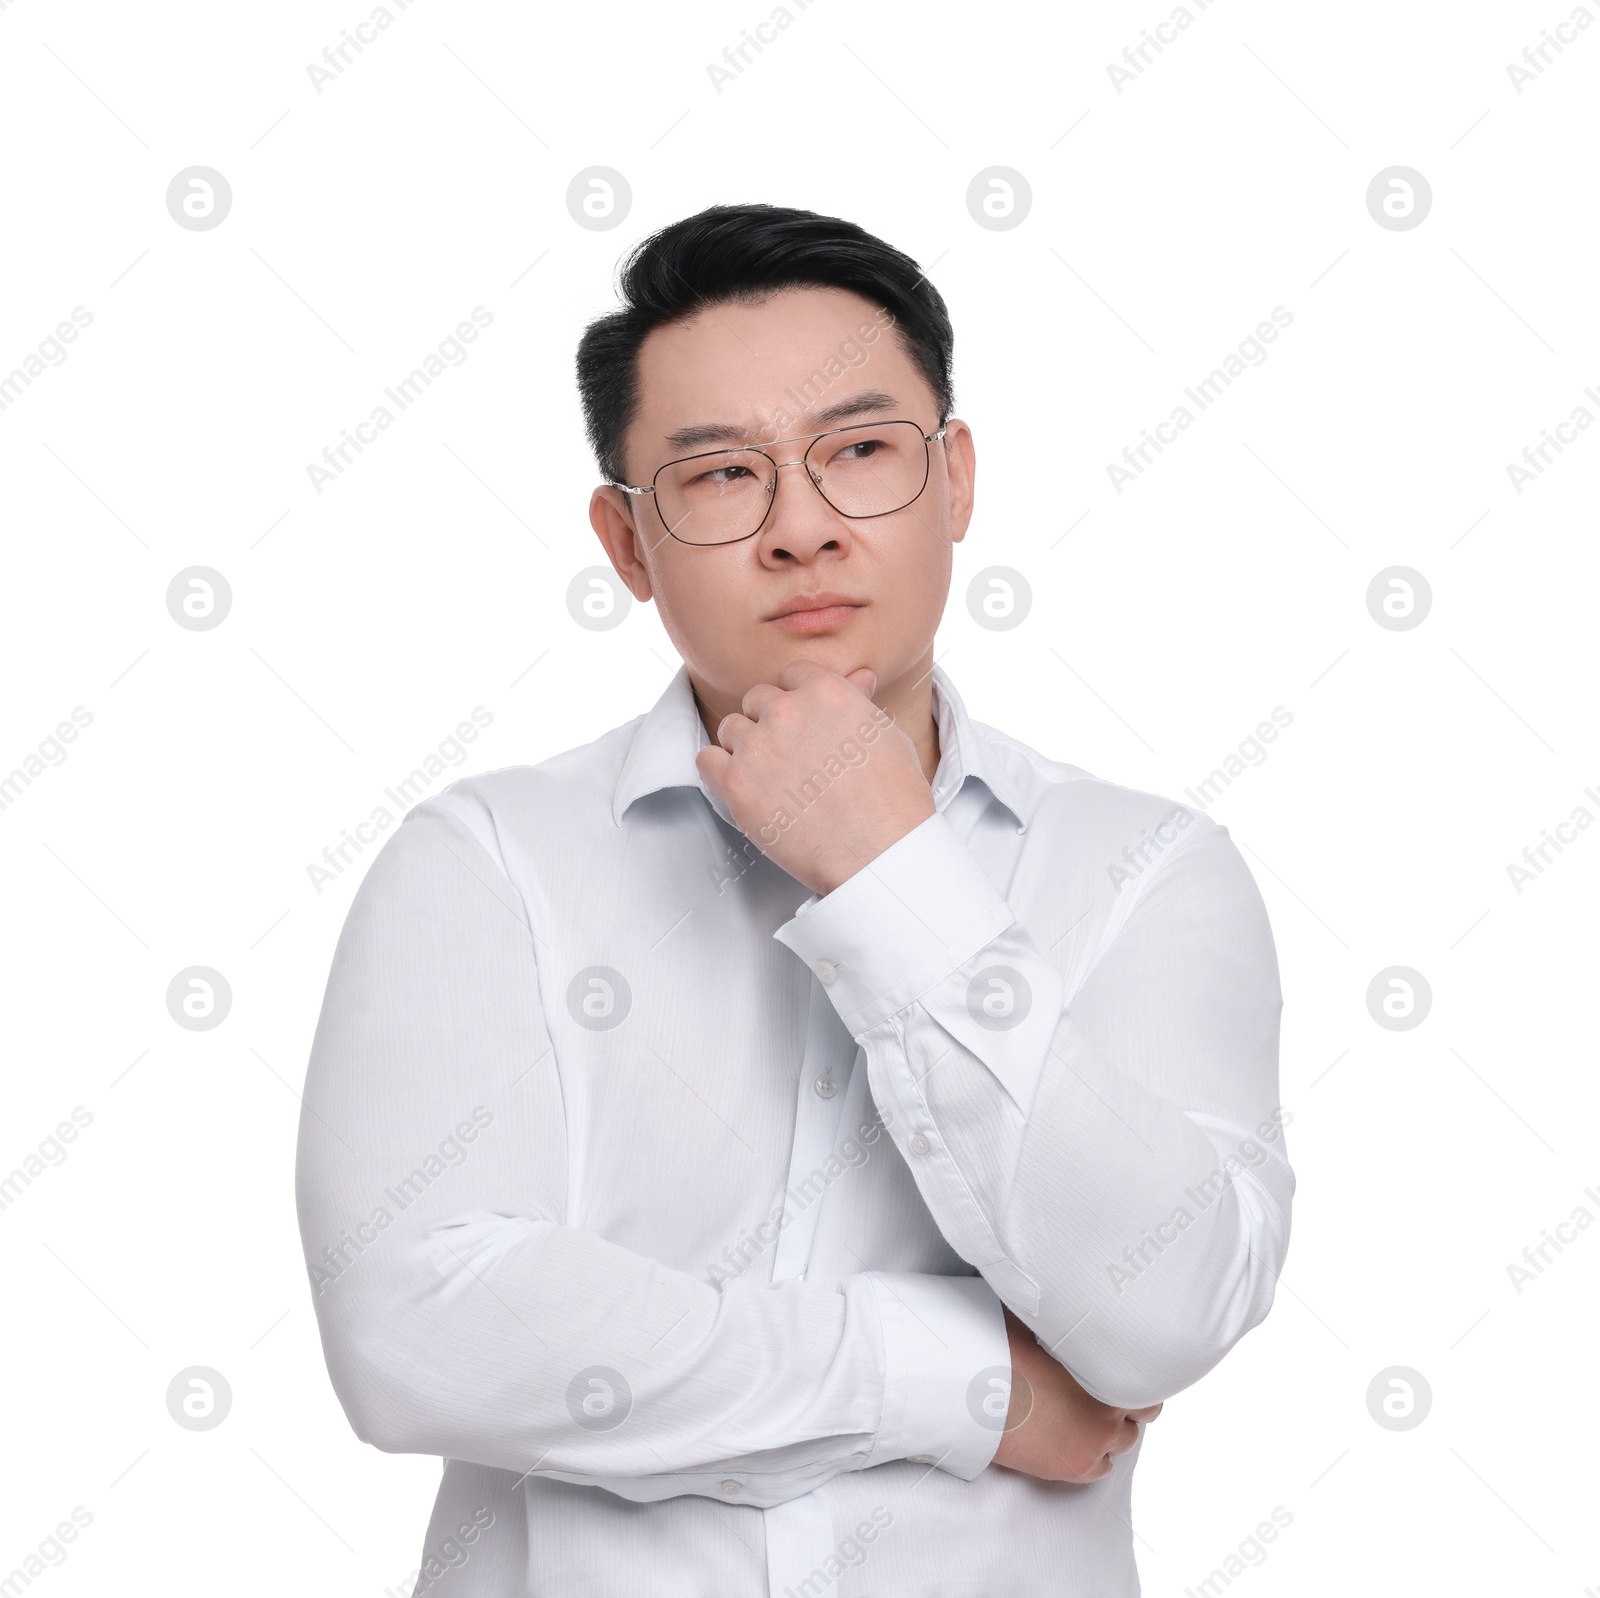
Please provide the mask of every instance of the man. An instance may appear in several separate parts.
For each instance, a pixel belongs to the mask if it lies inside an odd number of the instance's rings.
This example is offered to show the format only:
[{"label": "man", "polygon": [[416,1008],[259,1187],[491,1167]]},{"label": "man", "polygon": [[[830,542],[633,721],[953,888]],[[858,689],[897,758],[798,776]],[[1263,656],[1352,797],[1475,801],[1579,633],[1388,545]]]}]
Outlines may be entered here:
[{"label": "man", "polygon": [[[943,301],[910,259],[850,223],[754,204],[713,208],[657,233],[627,263],[622,309],[592,325],[579,348],[579,383],[603,476],[590,519],[622,583],[656,605],[684,664],[650,712],[557,758],[462,780],[412,809],[362,881],[338,946],[310,1065],[297,1169],[301,1225],[330,1375],[357,1435],[383,1449],[446,1457],[417,1592],[491,1598],[546,1594],[676,1598],[988,1598],[1135,1593],[1129,1485],[1144,1426],[1266,1314],[1286,1246],[1292,1185],[1277,1102],[1278,973],[1262,900],[1226,830],[1179,804],[1097,780],[970,718],[933,652],[952,565],[974,508],[974,437],[951,413],[951,332]],[[1009,445],[1005,469],[1047,479],[1062,444],[1047,427]]]}]

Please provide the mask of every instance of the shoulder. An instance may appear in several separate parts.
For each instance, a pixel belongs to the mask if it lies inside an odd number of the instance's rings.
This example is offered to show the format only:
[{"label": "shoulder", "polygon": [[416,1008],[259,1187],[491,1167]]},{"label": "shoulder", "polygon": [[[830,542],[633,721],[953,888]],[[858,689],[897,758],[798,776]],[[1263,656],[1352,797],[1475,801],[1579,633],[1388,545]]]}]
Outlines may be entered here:
[{"label": "shoulder", "polygon": [[569,851],[581,847],[585,832],[601,826],[612,828],[612,803],[618,778],[637,729],[644,718],[643,713],[589,741],[535,763],[513,764],[458,778],[407,811],[401,830],[437,831],[442,828],[469,836],[514,881],[516,864],[548,851]]}]

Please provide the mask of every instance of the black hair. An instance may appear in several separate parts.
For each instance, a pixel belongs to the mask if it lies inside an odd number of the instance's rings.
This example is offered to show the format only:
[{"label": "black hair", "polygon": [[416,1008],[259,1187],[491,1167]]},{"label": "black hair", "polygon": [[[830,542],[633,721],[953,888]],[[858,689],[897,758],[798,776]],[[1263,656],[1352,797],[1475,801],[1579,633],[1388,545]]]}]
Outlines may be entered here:
[{"label": "black hair", "polygon": [[953,411],[953,332],[945,302],[913,259],[853,223],[804,210],[758,203],[713,206],[661,229],[634,247],[618,273],[622,307],[590,323],[577,349],[577,375],[588,437],[603,475],[611,482],[625,481],[622,443],[637,407],[637,354],[649,332],[718,302],[758,300],[775,291],[795,287],[835,287],[853,292],[891,314],[899,340],[933,391],[941,424]]}]

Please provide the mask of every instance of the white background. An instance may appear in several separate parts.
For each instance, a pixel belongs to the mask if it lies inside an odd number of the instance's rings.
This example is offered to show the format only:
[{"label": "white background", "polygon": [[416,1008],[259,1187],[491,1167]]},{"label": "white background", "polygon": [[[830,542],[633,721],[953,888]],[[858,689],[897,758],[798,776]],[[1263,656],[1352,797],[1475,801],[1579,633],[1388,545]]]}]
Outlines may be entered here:
[{"label": "white background", "polygon": [[[1294,1522],[1229,1592],[1570,1593],[1600,1586],[1592,1451],[1599,1228],[1586,1229],[1519,1294],[1506,1267],[1579,1205],[1600,1218],[1593,1032],[1595,830],[1586,831],[1518,894],[1505,869],[1600,786],[1592,691],[1596,428],[1517,493],[1505,469],[1600,386],[1593,248],[1599,28],[1587,29],[1518,93],[1506,69],[1571,7],[1409,3],[1316,8],[1216,0],[1119,94],[1106,71],[1170,6],[953,7],[816,0],[720,93],[706,67],[771,12],[767,3],[550,8],[417,0],[320,94],[306,72],[365,5],[141,6],[14,0],[0,8],[0,375],[82,305],[93,323],[0,413],[2,776],[81,704],[93,723],[0,813],[6,1032],[0,1177],[81,1105],[93,1123],[0,1213],[7,1382],[0,1577],[81,1505],[94,1521],[29,1592],[400,1593],[419,1556],[439,1461],[379,1454],[354,1440],[325,1376],[292,1207],[297,1098],[335,939],[369,853],[319,894],[306,869],[478,705],[494,720],[452,775],[545,758],[649,708],[678,662],[648,605],[608,633],[576,626],[564,598],[573,575],[604,560],[584,515],[592,482],[571,370],[581,326],[613,303],[614,263],[638,236],[712,202],[764,199],[851,217],[917,257],[952,307],[959,414],[976,429],[980,491],[938,650],[973,715],[1106,778],[1180,798],[1281,705],[1293,724],[1213,805],[1250,862],[1271,911],[1286,992],[1281,1079],[1299,1188],[1288,1264],[1272,1316],[1151,1428],[1134,1493],[1145,1592],[1181,1595],[1281,1504]],[[1278,305],[1294,317],[1268,354],[1120,495],[1105,470]],[[478,305],[494,317],[471,351],[320,495],[306,469]],[[225,1374],[233,1409],[215,1430],[186,1431],[167,1415],[167,1383],[194,1364]],[[1368,582],[1394,564],[1424,573],[1434,597],[1420,627],[1388,631],[1368,614]],[[164,598],[174,574],[198,564],[225,574],[233,608],[213,630],[177,626]],[[1410,231],[1378,226],[1364,198],[1373,175],[1396,164],[1425,174],[1433,209]],[[1374,1374],[1400,1364],[1426,1376],[1433,1408],[1407,1432],[1376,1425],[1365,1401]],[[974,624],[965,588],[992,564],[1025,574],[1034,609],[1009,632]],[[208,1032],[173,1024],[166,986],[191,964],[225,974],[233,1009]],[[573,222],[566,185],[594,164],[626,174],[633,208],[608,232]],[[1425,974],[1433,1009],[1408,1032],[1375,1025],[1365,991],[1392,964]],[[174,223],[166,186],[194,164],[226,175],[233,209],[209,232]],[[974,223],[966,185],[993,164],[1027,177],[1032,212],[1006,232]]]}]

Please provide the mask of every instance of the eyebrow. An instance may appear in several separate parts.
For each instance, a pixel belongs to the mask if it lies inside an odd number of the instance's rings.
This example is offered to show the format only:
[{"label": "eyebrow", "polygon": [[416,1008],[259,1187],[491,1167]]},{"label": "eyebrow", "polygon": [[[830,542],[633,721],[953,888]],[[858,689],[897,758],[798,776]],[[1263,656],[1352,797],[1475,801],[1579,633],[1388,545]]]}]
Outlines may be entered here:
[{"label": "eyebrow", "polygon": [[[867,414],[896,410],[901,404],[895,397],[883,391],[869,390],[820,408],[800,413],[815,423],[818,431],[826,430],[834,424]],[[666,435],[665,442],[671,447],[684,450],[719,444],[743,445],[749,441],[753,431],[750,427],[726,423],[704,423],[691,425]]]}]

